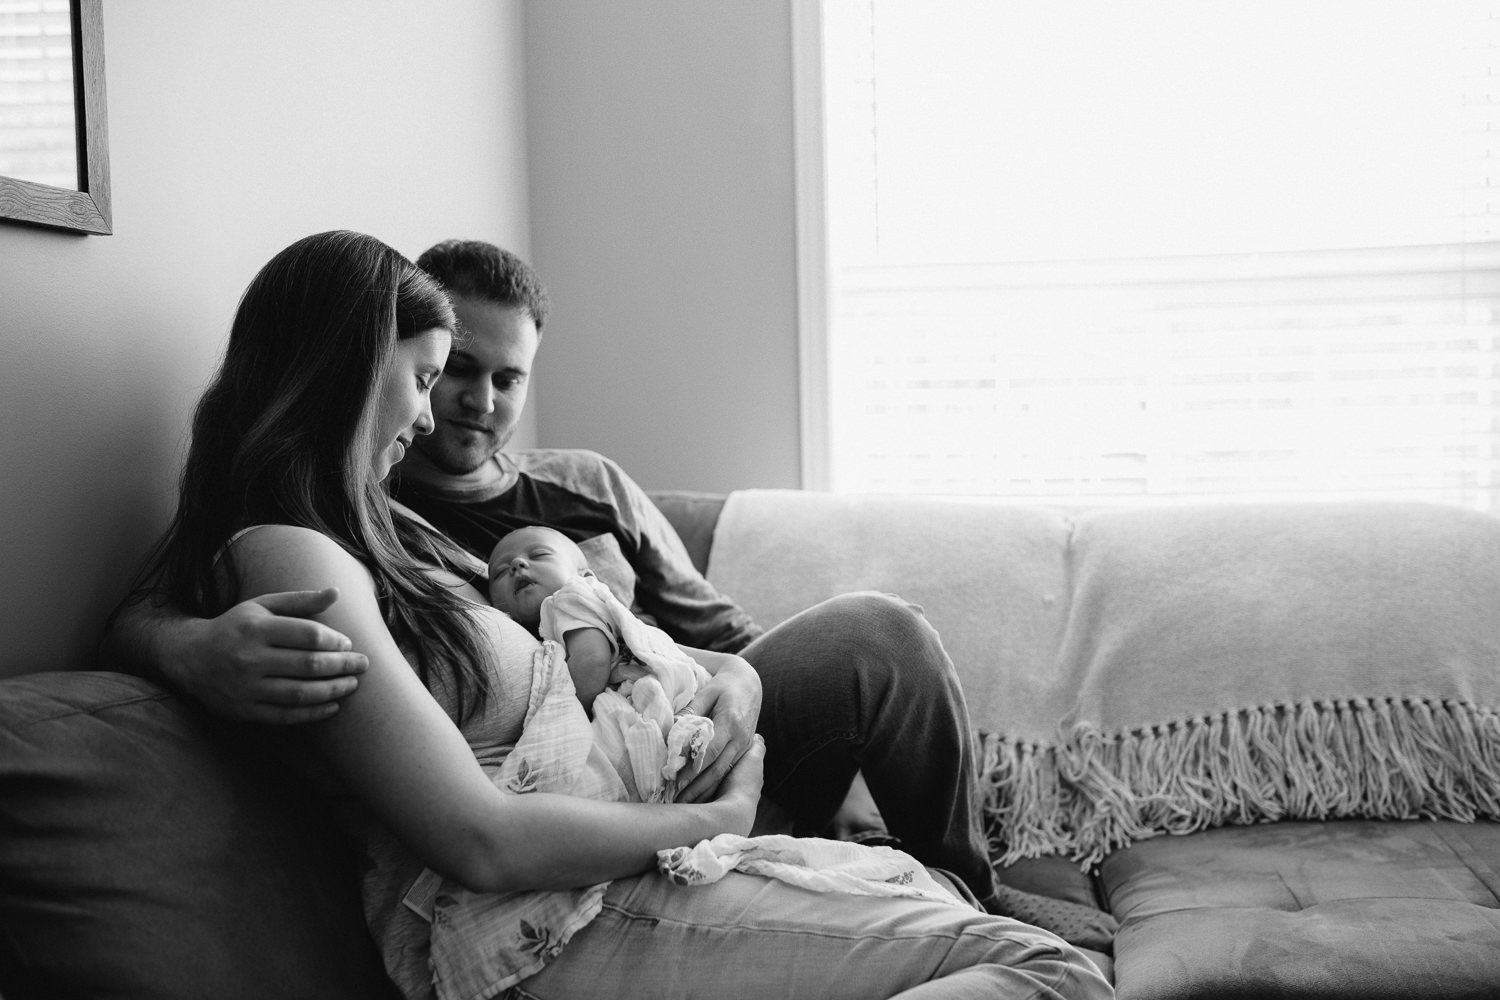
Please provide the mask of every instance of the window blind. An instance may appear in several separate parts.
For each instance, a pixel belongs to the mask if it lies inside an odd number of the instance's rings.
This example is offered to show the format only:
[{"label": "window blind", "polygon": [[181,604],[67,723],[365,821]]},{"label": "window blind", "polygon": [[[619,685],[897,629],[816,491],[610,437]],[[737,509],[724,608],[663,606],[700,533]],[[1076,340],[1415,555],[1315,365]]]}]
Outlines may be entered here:
[{"label": "window blind", "polygon": [[829,305],[826,372],[830,486],[838,490],[1012,496],[1040,501],[1412,497],[1495,510],[1500,496],[1500,236],[1494,202],[1499,100],[1494,47],[1500,4],[1487,2],[1230,3],[1142,0],[1129,5],[825,0],[822,29]]},{"label": "window blind", "polygon": [[76,190],[79,185],[74,113],[73,58],[68,0],[0,0],[0,175]]}]

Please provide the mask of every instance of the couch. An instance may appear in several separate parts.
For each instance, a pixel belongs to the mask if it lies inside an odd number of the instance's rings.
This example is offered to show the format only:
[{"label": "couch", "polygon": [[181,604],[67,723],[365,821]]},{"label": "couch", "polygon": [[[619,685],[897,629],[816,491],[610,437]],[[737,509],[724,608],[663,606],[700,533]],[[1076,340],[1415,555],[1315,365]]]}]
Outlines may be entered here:
[{"label": "couch", "polygon": [[[1458,509],[1413,503],[1208,506],[1096,510],[769,490],[654,494],[700,568],[767,626],[832,593],[865,589],[898,592],[921,605],[943,635],[967,694],[982,763],[987,819],[1002,879],[1016,887],[1109,910],[1119,921],[1110,970],[1122,998],[1499,998],[1500,986],[1500,520]],[[0,681],[0,995],[9,1000],[68,997],[389,997],[390,991],[360,920],[355,871],[315,804],[288,788],[233,729],[165,691],[106,669],[29,674]]]}]

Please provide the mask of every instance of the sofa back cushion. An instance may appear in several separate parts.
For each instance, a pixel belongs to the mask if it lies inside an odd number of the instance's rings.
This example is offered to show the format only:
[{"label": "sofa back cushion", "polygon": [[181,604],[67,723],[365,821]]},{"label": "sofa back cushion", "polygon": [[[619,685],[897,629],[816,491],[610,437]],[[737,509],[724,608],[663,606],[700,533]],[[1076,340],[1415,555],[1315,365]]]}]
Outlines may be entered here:
[{"label": "sofa back cushion", "polygon": [[973,722],[991,730],[1012,710],[1036,719],[1050,706],[1046,699],[1057,668],[1056,651],[1068,621],[1070,589],[1067,558],[1074,523],[1068,511],[1050,507],[908,496],[847,495],[798,490],[744,490],[730,494],[716,523],[708,571],[709,580],[768,629],[816,603],[841,593],[868,590],[896,593],[921,606],[939,634],[960,675]]},{"label": "sofa back cushion", "polygon": [[252,742],[143,680],[106,672],[52,672],[0,680],[0,993],[8,1000],[86,996],[182,998],[368,998],[392,995],[363,923],[351,857],[305,793],[250,749]]},{"label": "sofa back cushion", "polygon": [[700,573],[707,573],[715,527],[727,498],[727,494],[697,491],[675,490],[650,491],[650,498],[666,517],[683,542],[691,560]]}]

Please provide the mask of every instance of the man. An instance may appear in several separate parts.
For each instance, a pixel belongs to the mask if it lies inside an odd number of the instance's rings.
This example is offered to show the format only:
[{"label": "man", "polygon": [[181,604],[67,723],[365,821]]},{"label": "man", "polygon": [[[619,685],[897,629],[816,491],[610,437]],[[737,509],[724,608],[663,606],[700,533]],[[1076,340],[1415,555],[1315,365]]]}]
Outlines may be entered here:
[{"label": "man", "polygon": [[[481,558],[512,528],[540,523],[562,531],[583,547],[592,568],[622,599],[686,646],[740,655],[718,671],[687,709],[715,720],[711,765],[679,795],[688,802],[708,797],[759,728],[768,743],[764,794],[791,815],[798,832],[818,833],[828,825],[861,770],[893,836],[921,861],[957,874],[990,910],[1001,908],[978,817],[968,717],[956,674],[935,632],[916,609],[889,595],[846,595],[816,606],[765,633],[695,570],[677,534],[637,484],[610,460],[588,451],[504,452],[522,412],[548,309],[546,293],[528,265],[490,243],[447,240],[424,253],[417,263],[447,287],[461,327],[444,372],[432,390],[434,432],[418,438],[393,477],[392,495]],[[362,660],[336,632],[296,616],[317,614],[337,597],[326,592],[262,596],[207,622],[160,610],[129,615],[113,630],[113,650],[143,664],[222,715],[262,722],[299,722],[324,717],[356,686]]]}]

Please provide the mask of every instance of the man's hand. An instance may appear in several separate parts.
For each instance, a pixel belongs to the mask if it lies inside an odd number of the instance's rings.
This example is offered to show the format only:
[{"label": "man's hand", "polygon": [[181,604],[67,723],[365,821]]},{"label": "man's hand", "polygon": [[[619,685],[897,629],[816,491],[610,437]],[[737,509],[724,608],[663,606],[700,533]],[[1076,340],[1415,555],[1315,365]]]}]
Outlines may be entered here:
[{"label": "man's hand", "polygon": [[702,768],[698,774],[677,796],[678,802],[698,802],[712,799],[720,783],[740,758],[752,745],[762,697],[760,680],[753,667],[740,656],[727,657],[685,709],[687,713],[707,716],[714,722],[715,734],[706,751]]},{"label": "man's hand", "polygon": [[352,651],[346,636],[307,617],[324,611],[339,599],[337,588],[267,594],[236,605],[214,619],[188,619],[175,644],[177,654],[158,665],[169,680],[217,715],[257,723],[299,723],[323,719],[338,711],[338,700],[352,693],[369,662],[363,654]]}]

